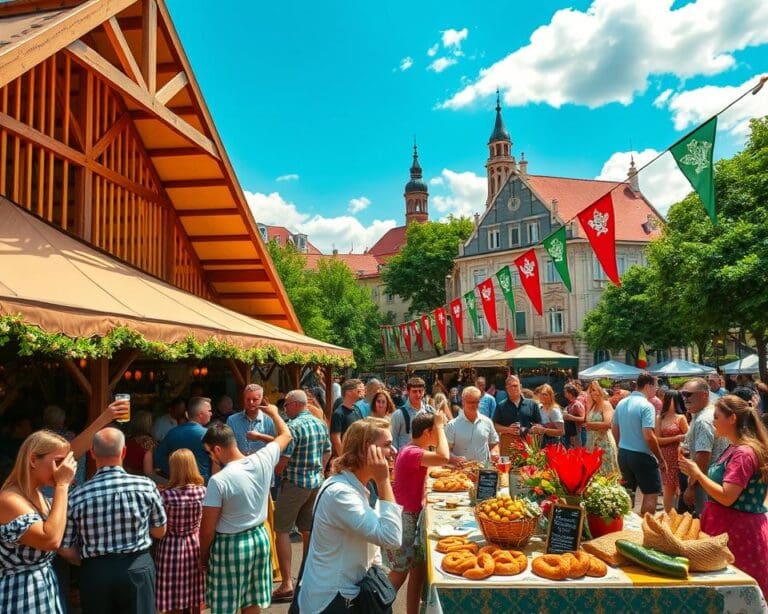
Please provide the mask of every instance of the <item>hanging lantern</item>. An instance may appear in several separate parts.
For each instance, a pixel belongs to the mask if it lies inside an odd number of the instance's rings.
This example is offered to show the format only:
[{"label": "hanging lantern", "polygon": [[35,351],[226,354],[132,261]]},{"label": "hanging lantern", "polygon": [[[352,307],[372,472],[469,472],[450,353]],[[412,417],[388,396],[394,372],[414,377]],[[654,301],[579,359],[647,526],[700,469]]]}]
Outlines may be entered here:
[{"label": "hanging lantern", "polygon": [[154,371],[150,371],[148,375],[150,383],[151,382],[153,382],[155,378],[155,373]]},{"label": "hanging lantern", "polygon": [[194,369],[193,367],[192,373],[194,377],[198,377],[200,374],[200,369],[199,367],[195,367]]},{"label": "hanging lantern", "polygon": [[87,366],[87,359],[85,358],[81,358],[79,361],[79,366],[81,369],[85,369]]},{"label": "hanging lantern", "polygon": [[126,370],[124,374],[124,378],[126,381],[130,381],[132,378],[132,373],[130,370]]},{"label": "hanging lantern", "polygon": [[200,368],[200,374],[202,377],[206,377],[208,374],[208,368],[205,366],[204,366]]},{"label": "hanging lantern", "polygon": [[142,373],[139,369],[135,370],[133,377],[134,377],[135,381],[139,382],[142,378]]}]

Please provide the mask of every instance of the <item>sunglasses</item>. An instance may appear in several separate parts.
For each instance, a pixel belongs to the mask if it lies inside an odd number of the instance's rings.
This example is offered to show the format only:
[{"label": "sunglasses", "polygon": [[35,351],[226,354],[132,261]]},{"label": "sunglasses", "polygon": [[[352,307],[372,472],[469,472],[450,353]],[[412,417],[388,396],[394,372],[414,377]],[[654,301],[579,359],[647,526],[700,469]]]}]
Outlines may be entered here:
[{"label": "sunglasses", "polygon": [[693,391],[695,392],[687,391],[681,391],[680,393],[681,397],[686,398],[688,398],[699,392],[703,392],[701,391]]}]

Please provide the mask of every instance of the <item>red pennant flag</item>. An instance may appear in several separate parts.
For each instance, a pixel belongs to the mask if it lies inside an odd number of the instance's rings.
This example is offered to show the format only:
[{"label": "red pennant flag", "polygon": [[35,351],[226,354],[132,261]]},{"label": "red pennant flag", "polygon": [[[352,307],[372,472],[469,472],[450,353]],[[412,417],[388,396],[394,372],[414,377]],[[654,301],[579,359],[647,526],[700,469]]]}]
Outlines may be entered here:
[{"label": "red pennant flag", "polygon": [[539,315],[543,315],[541,290],[539,270],[539,265],[534,249],[530,249],[513,261],[518,270],[521,282],[531,302]]},{"label": "red pennant flag", "polygon": [[444,350],[447,346],[446,319],[446,311],[444,307],[440,307],[434,310],[435,320],[442,344]]},{"label": "red pennant flag", "polygon": [[453,300],[449,305],[451,317],[459,342],[463,343],[463,310],[462,299],[460,297]]},{"label": "red pennant flag", "polygon": [[419,320],[414,320],[410,322],[411,326],[411,330],[417,346],[419,350],[423,350],[423,340],[420,328]]},{"label": "red pennant flag", "polygon": [[508,328],[506,332],[505,351],[509,351],[515,349],[517,345],[512,333]]},{"label": "red pennant flag", "polygon": [[611,194],[608,193],[596,201],[590,206],[578,213],[579,220],[588,238],[598,260],[609,278],[615,285],[620,286],[620,281],[616,261],[615,228],[614,209]]},{"label": "red pennant flag", "polygon": [[421,318],[422,330],[427,339],[432,346],[434,343],[432,332],[432,326],[431,319],[429,315],[422,315]]},{"label": "red pennant flag", "polygon": [[491,328],[495,333],[498,329],[496,310],[496,300],[494,287],[492,278],[488,278],[477,286],[480,295],[485,316]]},{"label": "red pennant flag", "polygon": [[401,333],[401,336],[405,343],[406,349],[410,357],[412,354],[410,333],[409,328],[407,324],[401,324],[399,325]]}]

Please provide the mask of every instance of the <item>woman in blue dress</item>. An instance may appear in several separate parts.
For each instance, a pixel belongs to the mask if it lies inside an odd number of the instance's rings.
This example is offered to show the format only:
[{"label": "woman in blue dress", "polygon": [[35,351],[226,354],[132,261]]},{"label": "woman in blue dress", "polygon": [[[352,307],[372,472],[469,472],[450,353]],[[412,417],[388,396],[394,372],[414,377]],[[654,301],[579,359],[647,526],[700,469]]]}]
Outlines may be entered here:
[{"label": "woman in blue dress", "polygon": [[[68,441],[52,431],[38,431],[27,437],[20,449],[12,472],[0,490],[0,611],[4,614],[61,614],[63,610],[59,598],[57,581],[51,563],[62,540],[66,524],[68,488],[73,479],[77,465]],[[43,496],[41,489],[47,486],[54,488],[52,501]]]}]

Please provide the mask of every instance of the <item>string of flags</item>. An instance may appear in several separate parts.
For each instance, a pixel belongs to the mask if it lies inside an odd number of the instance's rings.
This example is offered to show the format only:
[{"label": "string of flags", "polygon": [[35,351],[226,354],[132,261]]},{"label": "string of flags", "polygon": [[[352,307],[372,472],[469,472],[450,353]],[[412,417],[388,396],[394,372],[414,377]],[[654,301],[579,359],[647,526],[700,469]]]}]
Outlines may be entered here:
[{"label": "string of flags", "polygon": [[[433,347],[439,342],[444,349],[447,345],[447,323],[449,316],[460,343],[464,342],[464,313],[468,313],[475,335],[480,336],[477,301],[478,295],[485,319],[492,330],[498,332],[494,277],[512,314],[516,312],[511,265],[505,265],[492,276],[487,278],[463,295],[450,301],[447,307],[441,306],[406,323],[381,326],[381,341],[386,356],[395,352],[402,357],[406,351],[411,357],[414,346],[423,351],[425,339]],[[547,253],[567,290],[572,291],[568,263],[566,226],[574,220],[578,220],[600,264],[611,282],[620,287],[620,281],[616,257],[615,216],[612,193],[620,182],[540,242]],[[640,168],[638,172],[653,163],[667,151],[671,153],[680,169],[698,195],[713,224],[717,224],[714,184],[713,156],[718,116],[749,93],[756,94],[767,80],[767,75],[753,88],[745,92],[719,112]],[[512,261],[523,288],[534,309],[541,317],[543,310],[539,264],[534,245]],[[513,349],[515,342],[511,331],[506,329],[506,349]]]}]

